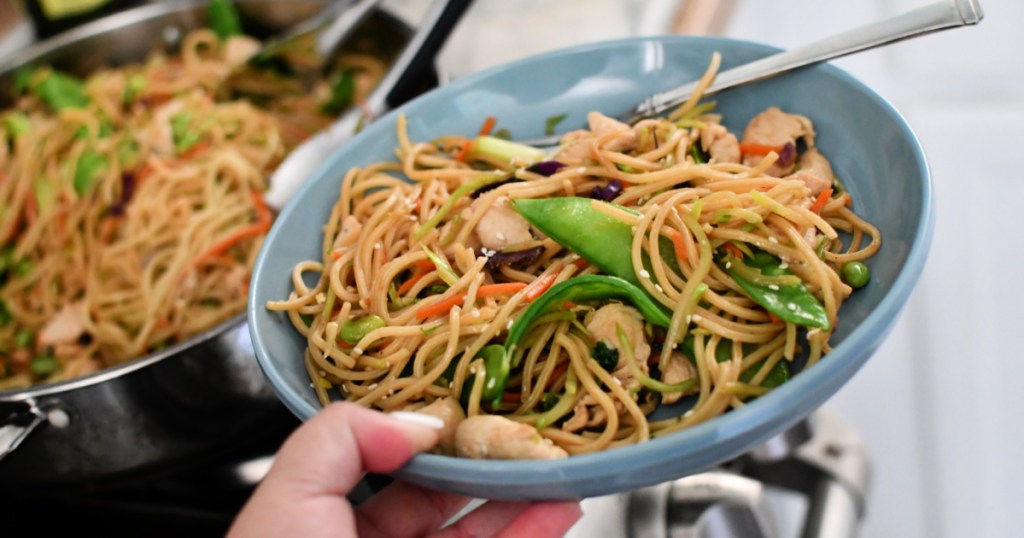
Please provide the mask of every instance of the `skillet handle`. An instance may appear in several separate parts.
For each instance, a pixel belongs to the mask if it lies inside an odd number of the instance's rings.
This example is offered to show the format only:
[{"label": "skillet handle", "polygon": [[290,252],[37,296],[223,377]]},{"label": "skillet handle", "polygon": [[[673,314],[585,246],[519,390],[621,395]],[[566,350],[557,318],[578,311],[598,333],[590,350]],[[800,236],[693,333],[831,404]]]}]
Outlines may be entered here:
[{"label": "skillet handle", "polygon": [[[392,71],[394,78],[386,95],[385,104],[388,109],[395,108],[410,100],[423,90],[423,82],[427,76],[433,72],[436,56],[446,42],[449,35],[472,3],[472,0],[447,0],[434,2],[420,23],[420,29],[413,37],[400,57],[396,61]],[[390,85],[382,83],[381,87],[386,88]]]},{"label": "skillet handle", "polygon": [[40,425],[47,421],[47,415],[31,399],[27,404],[27,409],[14,411],[0,419],[0,457],[0,461],[10,454]]}]

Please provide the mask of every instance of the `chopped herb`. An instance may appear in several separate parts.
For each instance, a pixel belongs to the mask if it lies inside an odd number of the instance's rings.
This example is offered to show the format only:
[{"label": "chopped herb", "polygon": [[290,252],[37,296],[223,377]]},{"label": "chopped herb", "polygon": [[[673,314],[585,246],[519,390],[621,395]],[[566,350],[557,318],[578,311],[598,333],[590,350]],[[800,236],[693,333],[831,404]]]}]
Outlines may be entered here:
[{"label": "chopped herb", "polygon": [[57,72],[51,72],[32,89],[36,95],[55,111],[71,108],[80,108],[86,106],[89,102],[89,98],[85,93],[83,84],[76,78]]},{"label": "chopped herb", "polygon": [[5,301],[0,298],[0,325],[4,325],[8,323],[13,319],[13,315],[8,308]]},{"label": "chopped herb", "polygon": [[146,87],[147,83],[147,79],[140,73],[134,73],[127,78],[122,96],[122,100],[124,104],[129,104],[134,102]]},{"label": "chopped herb", "polygon": [[30,122],[27,116],[20,113],[13,112],[3,116],[3,125],[4,127],[12,137],[17,137],[29,130],[30,126]]},{"label": "chopped herb", "polygon": [[339,114],[351,105],[355,95],[356,87],[356,79],[355,74],[356,70],[352,69],[344,69],[338,76],[331,89],[331,95],[327,102],[322,106],[322,111],[327,114],[335,115]]},{"label": "chopped herb", "polygon": [[32,375],[37,378],[44,378],[54,373],[58,370],[60,365],[56,358],[51,355],[45,355],[34,358],[29,365],[29,369]]},{"label": "chopped herb", "polygon": [[107,165],[107,156],[92,150],[85,150],[79,157],[75,169],[73,183],[74,188],[77,194],[83,195],[90,191],[91,188],[100,176],[103,170]]},{"label": "chopped herb", "polygon": [[568,114],[561,114],[559,115],[551,116],[545,120],[545,134],[550,136],[555,134],[555,130],[558,124],[565,120]]},{"label": "chopped herb", "polygon": [[591,356],[603,368],[607,371],[610,372],[614,371],[619,361],[619,353],[617,349],[609,346],[604,341],[598,341],[593,350]]},{"label": "chopped herb", "polygon": [[201,134],[196,130],[190,130],[190,124],[193,116],[188,112],[182,112],[175,115],[170,118],[170,123],[172,131],[172,138],[175,148],[178,152],[182,152],[188,149],[200,140]]},{"label": "chopped herb", "polygon": [[26,329],[20,329],[15,335],[14,339],[16,347],[21,348],[27,348],[31,346],[33,342],[34,338],[33,334],[30,330]]}]

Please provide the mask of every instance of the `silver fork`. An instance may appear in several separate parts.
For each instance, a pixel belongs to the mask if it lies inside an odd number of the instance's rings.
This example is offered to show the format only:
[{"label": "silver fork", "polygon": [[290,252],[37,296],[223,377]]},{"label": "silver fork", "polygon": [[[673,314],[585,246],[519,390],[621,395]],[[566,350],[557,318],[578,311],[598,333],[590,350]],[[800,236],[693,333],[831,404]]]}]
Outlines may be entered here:
[{"label": "silver fork", "polygon": [[[978,0],[945,0],[918,8],[902,14],[844,32],[795,49],[785,51],[718,73],[713,83],[702,94],[710,95],[735,87],[767,78],[799,68],[942,30],[978,24],[984,16]],[[696,90],[699,80],[650,96],[618,118],[630,124],[658,115],[686,101]],[[562,134],[527,140],[516,140],[520,143],[546,149],[556,146]]]}]

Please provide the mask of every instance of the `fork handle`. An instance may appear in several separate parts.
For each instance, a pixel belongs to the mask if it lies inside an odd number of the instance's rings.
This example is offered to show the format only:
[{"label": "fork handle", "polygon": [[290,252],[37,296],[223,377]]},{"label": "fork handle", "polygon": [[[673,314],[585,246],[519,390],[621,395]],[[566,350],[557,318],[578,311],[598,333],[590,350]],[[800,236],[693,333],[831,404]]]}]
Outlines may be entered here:
[{"label": "fork handle", "polygon": [[[704,94],[709,95],[730,88],[762,79],[812,64],[837,58],[932,32],[978,23],[984,17],[978,0],[944,0],[874,23],[870,24],[794,49],[778,53],[719,73]],[[697,88],[696,81],[677,88],[652,95],[640,103],[632,112],[635,116],[630,123],[659,114],[687,100]]]}]

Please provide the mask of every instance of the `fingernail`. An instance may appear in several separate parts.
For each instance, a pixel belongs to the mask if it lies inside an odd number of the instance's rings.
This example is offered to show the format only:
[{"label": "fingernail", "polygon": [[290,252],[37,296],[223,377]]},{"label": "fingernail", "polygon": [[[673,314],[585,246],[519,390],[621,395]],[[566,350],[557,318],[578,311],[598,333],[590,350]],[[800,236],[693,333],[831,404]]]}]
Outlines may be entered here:
[{"label": "fingernail", "polygon": [[440,433],[444,426],[444,422],[440,418],[422,413],[402,411],[388,413],[392,417],[400,422],[411,426],[403,429],[407,437],[413,444],[417,452],[430,450],[436,445],[440,438]]},{"label": "fingernail", "polygon": [[389,416],[401,421],[414,424],[418,424],[424,426],[439,430],[444,428],[444,422],[438,417],[422,413],[403,411],[397,411],[389,414]]}]

